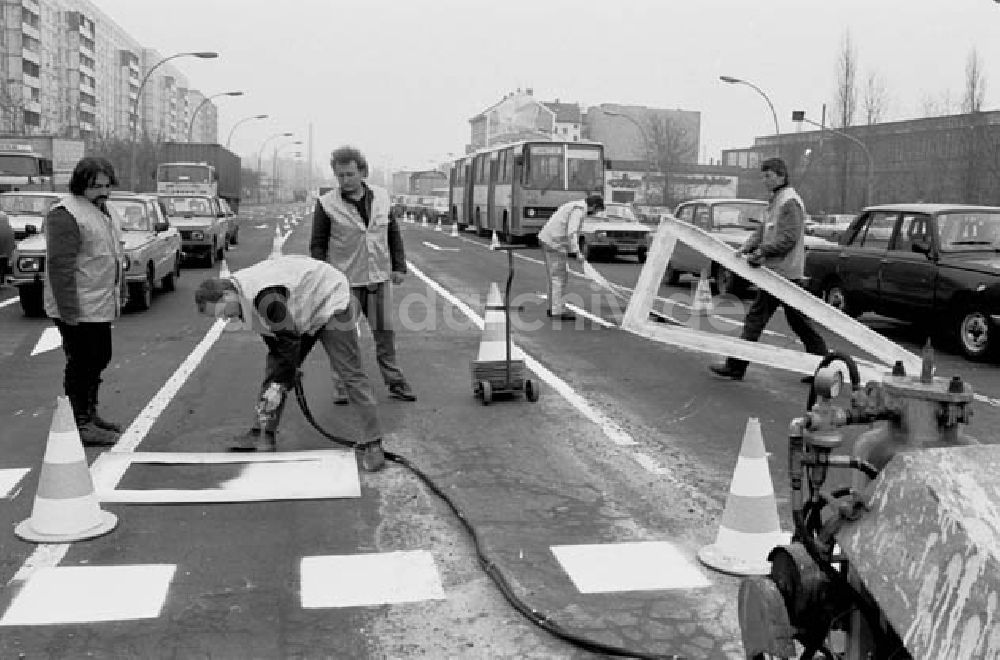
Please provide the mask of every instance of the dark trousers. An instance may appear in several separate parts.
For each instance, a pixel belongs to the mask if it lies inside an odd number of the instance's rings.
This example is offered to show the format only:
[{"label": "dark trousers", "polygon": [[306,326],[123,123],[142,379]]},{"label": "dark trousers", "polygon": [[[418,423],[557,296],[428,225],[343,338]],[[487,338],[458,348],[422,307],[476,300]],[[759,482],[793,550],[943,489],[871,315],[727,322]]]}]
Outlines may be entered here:
[{"label": "dark trousers", "polygon": [[[371,329],[376,349],[376,358],[383,380],[387,386],[407,382],[398,365],[395,348],[395,333],[392,325],[390,285],[387,281],[369,286],[351,286],[352,298],[347,315],[341,314],[337,315],[336,331],[340,336],[339,341],[341,349],[349,353],[349,359],[360,363],[360,359],[355,324],[360,321],[361,313],[365,316]],[[343,382],[344,376],[331,361],[333,380],[335,384]]]},{"label": "dark trousers", "polygon": [[[818,355],[824,355],[828,352],[825,341],[815,328],[811,321],[796,309],[783,304],[781,300],[762,289],[758,289],[756,296],[745,318],[741,339],[749,341],[757,341],[763,332],[769,321],[779,307],[784,307],[785,315],[789,325],[803,343],[807,352]],[[727,364],[731,370],[744,373],[748,365],[747,361],[731,357],[727,359]]]},{"label": "dark trousers", "polygon": [[101,382],[101,374],[110,362],[112,354],[111,322],[81,322],[74,326],[56,319],[55,323],[62,337],[63,349],[67,359],[64,374],[64,390],[78,419],[89,416],[92,403],[96,404],[97,393]]}]

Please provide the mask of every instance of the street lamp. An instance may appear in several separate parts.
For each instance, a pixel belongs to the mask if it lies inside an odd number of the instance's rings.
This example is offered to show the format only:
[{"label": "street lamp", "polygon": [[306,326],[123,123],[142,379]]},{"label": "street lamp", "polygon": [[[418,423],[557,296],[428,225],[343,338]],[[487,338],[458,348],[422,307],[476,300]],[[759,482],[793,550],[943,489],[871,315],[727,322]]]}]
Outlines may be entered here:
[{"label": "street lamp", "polygon": [[132,124],[130,158],[130,184],[137,193],[138,189],[136,178],[136,142],[137,124],[140,120],[139,111],[142,93],[147,82],[153,71],[168,61],[178,58],[187,56],[205,59],[213,59],[218,57],[218,53],[209,51],[200,51],[196,52],[187,52],[177,53],[162,59],[154,64],[146,73],[142,79],[139,86],[134,104],[134,118]]},{"label": "street lamp", "polygon": [[866,197],[865,206],[872,204],[873,193],[874,159],[868,147],[860,140],[844,132],[823,125],[806,118],[805,111],[793,111],[792,116],[792,121],[797,122],[804,122],[817,127],[823,130],[828,130],[849,140],[861,147],[867,157],[868,163],[866,189]]},{"label": "street lamp", "polygon": [[719,76],[720,80],[726,83],[733,84],[742,84],[750,87],[763,97],[767,103],[771,111],[775,128],[775,135],[780,135],[780,129],[778,119],[773,104],[767,95],[758,87],[752,83],[741,79],[729,76]]},{"label": "street lamp", "polygon": [[272,165],[272,186],[274,190],[273,197],[276,198],[271,201],[277,201],[278,192],[278,188],[277,184],[279,175],[278,161],[277,163],[278,154],[281,150],[289,146],[297,145],[301,145],[304,143],[300,140],[286,143],[275,147],[273,152]]},{"label": "street lamp", "polygon": [[262,155],[264,148],[268,142],[277,137],[290,137],[294,134],[290,132],[283,132],[281,133],[276,133],[265,139],[261,146],[258,154],[257,171],[257,188],[256,193],[257,203],[259,204],[261,200],[261,179],[262,169],[261,167]]},{"label": "street lamp", "polygon": [[242,119],[236,122],[229,133],[226,144],[227,149],[229,148],[232,136],[238,126],[248,121],[258,119],[265,119],[270,116],[266,114],[258,114],[260,115],[249,116]]},{"label": "street lamp", "polygon": [[241,96],[245,93],[241,91],[231,91],[214,94],[203,99],[196,108],[192,114],[189,124],[188,135],[188,142],[191,142],[195,120],[198,113],[204,105],[208,103],[212,99],[221,96]]},{"label": "street lamp", "polygon": [[647,161],[646,165],[647,173],[646,181],[644,183],[644,201],[647,205],[651,205],[649,198],[649,181],[652,176],[652,156],[651,141],[646,130],[639,121],[629,115],[622,113],[618,111],[601,108],[601,111],[608,116],[624,118],[631,122],[638,128],[645,143],[647,155]]}]

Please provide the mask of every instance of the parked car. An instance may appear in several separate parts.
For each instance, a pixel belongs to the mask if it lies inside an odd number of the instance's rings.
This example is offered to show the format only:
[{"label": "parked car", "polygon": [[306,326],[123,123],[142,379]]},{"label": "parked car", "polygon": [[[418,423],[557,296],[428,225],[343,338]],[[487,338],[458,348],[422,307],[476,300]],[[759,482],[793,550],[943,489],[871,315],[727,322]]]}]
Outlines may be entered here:
[{"label": "parked car", "polygon": [[820,237],[835,243],[839,242],[840,237],[845,233],[857,216],[856,214],[827,214],[823,215],[813,215],[806,221],[805,234],[813,236]]},{"label": "parked car", "polygon": [[0,211],[8,216],[16,240],[21,240],[29,234],[27,228],[30,224],[35,227],[36,232],[52,205],[61,199],[62,195],[54,192],[38,191],[9,191],[0,193]]},{"label": "parked car", "polygon": [[151,307],[153,291],[157,283],[166,291],[173,291],[180,274],[182,255],[181,237],[177,229],[171,226],[161,202],[153,194],[115,193],[110,195],[106,205],[109,212],[121,229],[125,258],[123,269],[129,309],[141,311]]},{"label": "parked car", "polygon": [[806,261],[806,274],[813,292],[833,306],[854,317],[869,312],[925,325],[930,330],[943,331],[966,357],[978,360],[997,355],[1000,343],[1000,207],[991,207],[916,203],[873,206],[866,209],[852,224],[839,245],[808,251]]},{"label": "parked car", "polygon": [[173,195],[161,194],[157,196],[165,207],[169,222],[179,230],[181,236],[184,259],[200,259],[204,265],[210,268],[215,265],[215,261],[223,258],[225,249],[228,247],[226,227],[220,210],[218,198],[210,195]]},{"label": "parked car", "polygon": [[14,231],[12,229],[7,215],[0,210],[0,286],[4,283],[7,273],[10,272],[13,255],[16,243]]},{"label": "parked car", "polygon": [[[764,216],[768,201],[739,198],[700,198],[683,202],[676,207],[674,215],[678,220],[693,224],[734,249],[740,248],[758,227]],[[749,287],[749,283],[683,242],[678,241],[664,274],[664,282],[673,285],[678,283],[681,275],[685,273],[699,275],[703,270],[707,270],[713,292],[719,294],[744,295]],[[828,240],[812,236],[805,236],[805,247],[807,251],[822,245],[832,245]]]},{"label": "parked car", "polygon": [[224,216],[226,231],[227,250],[229,245],[234,245],[238,244],[239,236],[239,229],[238,216],[232,209],[226,200],[222,198],[217,199],[221,212]]},{"label": "parked car", "polygon": [[[167,223],[164,211],[154,195],[116,192],[110,196],[107,205],[109,213],[121,230],[121,238],[125,256],[122,268],[123,294],[121,298],[122,306],[130,310],[145,310],[150,306],[153,287],[158,281],[164,290],[173,290],[180,266],[181,244],[179,233]],[[18,289],[20,303],[25,316],[44,316],[43,281],[45,271],[46,245],[44,220],[37,229],[32,225],[26,238],[19,243],[15,252],[11,281]]]},{"label": "parked car", "polygon": [[597,255],[611,259],[621,255],[634,254],[640,264],[645,262],[650,243],[651,227],[639,223],[629,204],[607,202],[603,213],[585,217],[581,228],[579,250],[587,260],[594,260]]}]

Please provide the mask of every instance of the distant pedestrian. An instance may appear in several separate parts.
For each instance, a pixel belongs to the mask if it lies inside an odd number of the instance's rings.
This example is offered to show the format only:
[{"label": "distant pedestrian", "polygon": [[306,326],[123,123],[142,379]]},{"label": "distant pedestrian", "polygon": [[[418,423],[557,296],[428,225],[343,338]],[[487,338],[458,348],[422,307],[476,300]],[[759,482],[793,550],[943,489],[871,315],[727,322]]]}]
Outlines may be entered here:
[{"label": "distant pedestrian", "polygon": [[[804,272],[805,252],[804,248],[805,206],[801,198],[789,184],[787,166],[781,158],[769,158],[763,162],[761,168],[764,184],[772,194],[760,225],[739,251],[753,267],[764,265],[776,273],[801,286],[805,284]],[[788,324],[801,340],[809,354],[825,355],[827,351],[826,343],[809,319],[798,310],[785,304],[779,299],[763,289],[759,289],[746,315],[741,338],[747,341],[757,341],[771,318],[779,306],[783,306]],[[746,360],[730,357],[722,364],[711,365],[710,370],[717,375],[741,381],[749,364]]]},{"label": "distant pedestrian", "polygon": [[350,288],[346,277],[332,266],[303,255],[285,255],[262,261],[255,265],[232,273],[228,278],[209,278],[203,281],[195,293],[195,301],[200,313],[218,318],[241,319],[245,327],[261,334],[268,348],[264,380],[261,386],[258,405],[264,414],[256,417],[249,431],[236,437],[230,447],[232,451],[275,451],[276,435],[288,391],[294,388],[296,373],[317,341],[322,344],[331,363],[341,375],[348,396],[362,418],[362,464],[367,469],[378,469],[383,462],[380,427],[373,390],[360,362],[354,341],[352,314],[349,309],[351,299]]},{"label": "distant pedestrian", "polygon": [[76,164],[69,183],[70,193],[50,208],[45,219],[46,252],[44,286],[44,304],[47,315],[53,319],[61,335],[65,355],[64,390],[71,404],[83,445],[113,445],[122,429],[119,424],[105,420],[96,412],[102,372],[110,362],[112,355],[111,322],[119,316],[123,257],[120,232],[105,206],[111,187],[118,184],[112,164],[104,158],[86,157]]},{"label": "distant pedestrian", "polygon": [[[405,253],[399,228],[387,190],[364,182],[368,172],[367,160],[357,148],[345,146],[332,151],[330,163],[339,184],[319,198],[315,207],[311,233],[310,252],[314,259],[329,262],[349,279],[353,301],[351,306],[352,318],[357,321],[361,312],[367,318],[376,346],[376,358],[383,378],[391,397],[406,401],[415,401],[416,397],[397,363],[394,331],[392,323],[392,301],[390,285],[402,284],[406,271]],[[357,337],[353,330],[343,329],[351,335],[342,339],[350,351],[358,352]],[[346,403],[342,385],[335,374],[335,403]]]},{"label": "distant pedestrian", "polygon": [[568,258],[575,258],[582,262],[584,257],[579,252],[580,233],[584,218],[605,210],[603,196],[594,193],[582,200],[568,202],[557,208],[538,234],[538,240],[543,252],[548,278],[548,297],[549,305],[547,316],[564,320],[572,320],[576,318],[574,314],[565,310],[564,293],[568,283]]}]

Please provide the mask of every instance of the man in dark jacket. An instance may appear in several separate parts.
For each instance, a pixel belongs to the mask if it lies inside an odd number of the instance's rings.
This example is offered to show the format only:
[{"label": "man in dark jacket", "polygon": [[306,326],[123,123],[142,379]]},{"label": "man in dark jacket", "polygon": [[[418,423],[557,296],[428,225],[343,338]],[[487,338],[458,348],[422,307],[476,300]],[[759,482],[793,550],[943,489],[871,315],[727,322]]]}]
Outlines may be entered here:
[{"label": "man in dark jacket", "polygon": [[[789,184],[786,164],[781,158],[768,158],[761,165],[764,184],[772,194],[760,226],[740,250],[752,267],[764,265],[790,281],[804,284],[804,245],[805,209],[803,200]],[[779,306],[783,306],[789,326],[799,336],[809,354],[824,355],[827,351],[826,343],[808,318],[795,308],[783,304],[781,300],[760,288],[745,318],[741,339],[749,341],[757,341]],[[730,357],[724,363],[709,366],[713,374],[741,381],[749,364],[746,360]]]},{"label": "man in dark jacket", "polygon": [[102,373],[109,363],[112,355],[111,323],[118,316],[120,305],[122,252],[119,230],[104,206],[112,186],[117,184],[113,166],[105,158],[87,157],[77,162],[69,183],[70,193],[52,207],[45,218],[46,250],[44,289],[44,304],[47,315],[53,319],[62,337],[63,348],[67,359],[64,375],[64,390],[71,404],[83,445],[110,445],[115,443],[122,429],[118,424],[102,419],[97,412],[98,395]]}]

